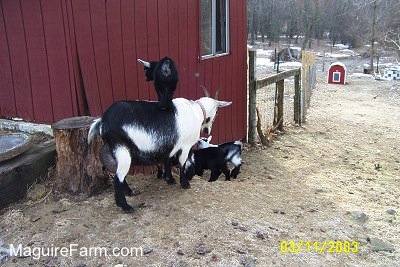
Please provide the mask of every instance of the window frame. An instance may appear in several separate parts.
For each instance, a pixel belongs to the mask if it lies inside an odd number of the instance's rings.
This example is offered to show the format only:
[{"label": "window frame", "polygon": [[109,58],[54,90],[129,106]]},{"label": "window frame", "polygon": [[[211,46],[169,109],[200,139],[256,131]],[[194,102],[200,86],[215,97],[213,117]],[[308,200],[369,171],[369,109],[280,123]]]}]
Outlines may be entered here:
[{"label": "window frame", "polygon": [[[226,22],[225,33],[226,31],[225,37],[226,51],[222,53],[217,53],[216,49],[217,45],[217,38],[216,34],[217,28],[216,30],[217,22],[217,8],[216,8],[218,0],[210,0],[212,1],[211,15],[212,19],[211,32],[212,43],[211,54],[203,55],[201,55],[202,51],[201,50],[201,43],[202,39],[201,32],[202,31],[201,26],[201,22],[202,18],[200,12],[200,21],[199,26],[200,24],[199,45],[199,54],[200,60],[204,60],[223,56],[230,55],[231,51],[230,50],[230,0],[223,0],[221,1],[225,1],[225,8]],[[201,1],[200,0],[199,3],[201,6]]]},{"label": "window frame", "polygon": [[[334,71],[333,74],[332,81],[335,82],[340,82],[341,80],[341,73],[338,69],[337,71]],[[336,76],[338,79],[335,79]]]}]

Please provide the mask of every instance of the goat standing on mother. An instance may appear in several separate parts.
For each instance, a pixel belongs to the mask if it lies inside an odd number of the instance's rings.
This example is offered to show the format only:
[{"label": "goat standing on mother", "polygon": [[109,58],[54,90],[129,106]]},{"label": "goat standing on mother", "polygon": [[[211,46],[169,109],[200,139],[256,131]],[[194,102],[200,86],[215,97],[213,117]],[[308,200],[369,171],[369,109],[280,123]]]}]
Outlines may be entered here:
[{"label": "goat standing on mother", "polygon": [[146,77],[146,81],[154,81],[155,88],[157,93],[158,97],[159,104],[162,109],[173,109],[172,98],[175,91],[176,90],[179,77],[178,71],[174,62],[171,58],[165,57],[158,62],[154,61],[147,62],[138,58],[138,62],[144,65],[144,68]]},{"label": "goat standing on mother", "polygon": [[210,97],[206,91],[206,96],[194,101],[181,98],[172,99],[172,109],[160,109],[158,102],[146,101],[118,101],[111,105],[102,116],[93,122],[89,129],[88,138],[89,143],[94,139],[96,135],[100,135],[104,143],[101,153],[103,163],[108,170],[116,170],[114,184],[116,204],[126,212],[130,212],[134,210],[126,201],[125,193],[129,193],[130,189],[125,180],[131,165],[151,165],[162,163],[171,158],[177,158],[180,166],[180,180],[181,188],[190,188],[187,173],[190,169],[193,161],[188,159],[188,155],[191,148],[198,140],[200,136],[200,132],[211,133],[211,128],[219,107],[229,106],[233,102],[219,101]]}]

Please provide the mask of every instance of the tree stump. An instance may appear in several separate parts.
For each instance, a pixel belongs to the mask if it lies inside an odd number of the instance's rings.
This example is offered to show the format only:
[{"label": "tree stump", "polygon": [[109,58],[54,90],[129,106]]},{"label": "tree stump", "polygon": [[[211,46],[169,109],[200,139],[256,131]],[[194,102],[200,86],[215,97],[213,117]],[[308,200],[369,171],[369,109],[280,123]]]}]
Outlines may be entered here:
[{"label": "tree stump", "polygon": [[87,137],[89,126],[95,118],[85,116],[64,119],[55,123],[52,125],[56,146],[57,157],[56,172],[54,183],[54,189],[56,193],[66,193],[74,195],[80,194],[90,196],[102,192],[105,188],[109,186],[109,174],[103,168],[100,158],[100,151],[103,145],[101,138],[96,138],[89,147]]}]

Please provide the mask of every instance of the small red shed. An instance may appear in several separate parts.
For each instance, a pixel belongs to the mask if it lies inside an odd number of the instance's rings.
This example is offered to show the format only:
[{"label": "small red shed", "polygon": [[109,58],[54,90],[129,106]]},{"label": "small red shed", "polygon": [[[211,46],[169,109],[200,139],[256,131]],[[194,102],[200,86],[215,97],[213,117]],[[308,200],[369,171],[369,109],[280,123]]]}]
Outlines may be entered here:
[{"label": "small red shed", "polygon": [[329,84],[345,84],[346,76],[346,68],[344,64],[340,62],[335,62],[331,64],[328,71],[328,79],[327,79]]}]

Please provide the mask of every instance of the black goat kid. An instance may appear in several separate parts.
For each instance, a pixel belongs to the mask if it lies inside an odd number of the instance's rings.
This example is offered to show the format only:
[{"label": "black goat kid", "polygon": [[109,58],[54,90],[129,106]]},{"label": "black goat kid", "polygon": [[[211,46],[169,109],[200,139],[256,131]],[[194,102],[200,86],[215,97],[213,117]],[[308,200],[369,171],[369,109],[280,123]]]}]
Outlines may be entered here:
[{"label": "black goat kid", "polygon": [[208,147],[210,148],[199,149],[193,151],[194,156],[195,174],[199,176],[203,176],[204,170],[209,169],[211,172],[209,182],[212,182],[217,180],[221,173],[224,173],[226,182],[230,180],[230,172],[227,166],[227,162],[225,158],[225,154],[220,148],[216,147]]},{"label": "black goat kid", "polygon": [[[205,170],[210,170],[211,172],[209,182],[216,181],[221,174],[224,173],[226,182],[230,180],[230,172],[227,166],[226,156],[223,150],[217,147],[210,147],[202,149],[192,149],[189,154],[188,160],[190,161],[190,166],[194,166],[194,169],[187,170],[187,176],[190,181],[194,175],[203,176]],[[175,179],[172,177],[171,166],[175,166],[178,165],[178,161],[175,159],[170,159],[169,161],[163,164],[157,164],[157,178],[164,178],[167,182],[169,184],[175,183]]]},{"label": "black goat kid", "polygon": [[144,69],[146,77],[146,81],[154,81],[155,88],[157,93],[158,97],[159,104],[162,109],[173,109],[172,98],[174,93],[177,87],[179,76],[178,71],[174,62],[171,58],[165,57],[158,62],[154,61],[146,62],[138,58],[138,62],[144,65]]}]

